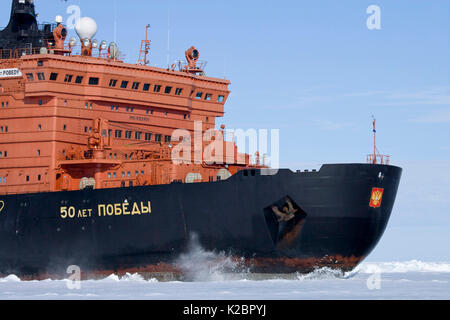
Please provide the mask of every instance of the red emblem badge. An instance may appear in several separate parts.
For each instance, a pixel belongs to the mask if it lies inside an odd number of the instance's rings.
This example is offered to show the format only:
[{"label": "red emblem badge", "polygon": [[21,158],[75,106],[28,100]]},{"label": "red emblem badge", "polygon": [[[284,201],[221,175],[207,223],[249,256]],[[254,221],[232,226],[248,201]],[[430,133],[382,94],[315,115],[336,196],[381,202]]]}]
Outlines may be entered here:
[{"label": "red emblem badge", "polygon": [[375,208],[379,208],[381,205],[382,198],[384,190],[383,188],[373,188],[370,200],[370,202],[369,206]]}]

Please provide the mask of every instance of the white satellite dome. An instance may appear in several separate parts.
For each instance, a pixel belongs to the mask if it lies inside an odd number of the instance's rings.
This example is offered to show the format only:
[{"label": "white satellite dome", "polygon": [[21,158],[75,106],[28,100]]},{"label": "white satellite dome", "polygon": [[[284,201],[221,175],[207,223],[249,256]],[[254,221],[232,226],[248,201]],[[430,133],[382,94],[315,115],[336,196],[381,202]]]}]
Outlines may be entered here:
[{"label": "white satellite dome", "polygon": [[82,17],[84,18],[79,19],[75,27],[76,32],[80,39],[90,39],[96,35],[98,29],[97,24],[92,18],[86,17]]}]

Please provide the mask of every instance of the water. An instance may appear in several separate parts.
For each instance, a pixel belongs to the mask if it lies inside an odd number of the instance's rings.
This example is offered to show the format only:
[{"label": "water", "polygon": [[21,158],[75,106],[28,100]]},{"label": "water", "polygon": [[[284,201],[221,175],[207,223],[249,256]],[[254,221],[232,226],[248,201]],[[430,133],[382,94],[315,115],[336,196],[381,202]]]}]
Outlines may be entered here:
[{"label": "water", "polygon": [[319,299],[450,299],[450,262],[426,262],[415,260],[403,262],[363,263],[351,272],[345,273],[325,268],[319,269],[309,274],[271,275],[253,274],[244,268],[242,261],[233,260],[224,253],[207,252],[200,247],[194,236],[189,252],[179,257],[177,264],[186,274],[185,281],[159,281],[155,279],[144,279],[140,274],[127,274],[121,277],[113,274],[104,279],[75,282],[64,280],[23,281],[13,274],[0,280],[0,299],[65,300],[81,299],[146,300],[284,300]]}]

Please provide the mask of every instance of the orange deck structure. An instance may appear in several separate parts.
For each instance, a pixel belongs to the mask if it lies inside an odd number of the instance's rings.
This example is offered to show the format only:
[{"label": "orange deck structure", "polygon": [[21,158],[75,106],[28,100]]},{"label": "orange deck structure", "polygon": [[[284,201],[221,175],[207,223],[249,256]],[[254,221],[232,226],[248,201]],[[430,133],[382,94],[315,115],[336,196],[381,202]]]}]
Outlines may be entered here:
[{"label": "orange deck structure", "polygon": [[250,167],[250,157],[245,154],[243,163],[238,161],[238,153],[234,142],[223,142],[225,149],[233,149],[233,159],[225,159],[215,164],[208,163],[174,164],[171,157],[171,151],[174,146],[172,135],[175,129],[185,129],[194,135],[195,122],[201,123],[202,136],[208,129],[214,129],[218,118],[224,116],[224,105],[230,93],[228,80],[205,76],[203,71],[197,67],[198,51],[192,47],[186,53],[188,62],[185,68],[172,68],[166,69],[124,62],[105,54],[100,58],[98,54],[74,55],[74,49],[65,45],[63,41],[59,48],[50,46],[41,53],[19,49],[0,52],[0,68],[5,74],[0,80],[0,194],[11,194],[78,190],[88,187],[94,189],[163,184],[174,182],[200,182],[224,179],[241,169]]}]

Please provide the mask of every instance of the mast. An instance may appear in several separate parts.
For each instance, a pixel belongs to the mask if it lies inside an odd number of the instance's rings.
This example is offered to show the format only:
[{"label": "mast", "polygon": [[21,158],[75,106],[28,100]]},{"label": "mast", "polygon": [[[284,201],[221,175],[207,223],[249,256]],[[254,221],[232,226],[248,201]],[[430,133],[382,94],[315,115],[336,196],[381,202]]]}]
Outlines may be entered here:
[{"label": "mast", "polygon": [[372,117],[373,119],[373,129],[374,141],[374,145],[373,160],[373,164],[375,164],[377,163],[377,159],[376,150],[377,152],[376,143],[376,120],[373,115]]}]

